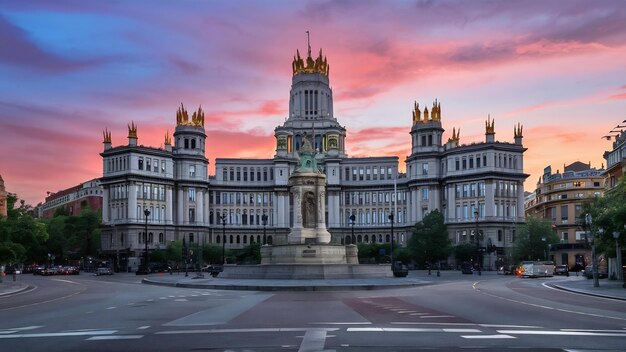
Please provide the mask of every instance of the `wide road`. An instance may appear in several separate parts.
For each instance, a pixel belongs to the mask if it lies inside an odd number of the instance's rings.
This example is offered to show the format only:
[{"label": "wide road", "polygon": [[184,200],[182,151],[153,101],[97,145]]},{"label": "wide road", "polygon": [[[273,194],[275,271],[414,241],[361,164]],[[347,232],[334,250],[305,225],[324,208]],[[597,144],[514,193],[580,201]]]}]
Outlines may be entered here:
[{"label": "wide road", "polygon": [[42,277],[25,275],[21,278],[33,286],[31,291],[0,298],[0,351],[306,351],[400,351],[427,350],[558,351],[608,350],[623,351],[626,345],[626,302],[568,293],[547,287],[550,282],[580,278],[525,279],[493,275],[473,276],[444,271],[442,278],[434,279],[432,284],[412,288],[365,291],[287,292],[262,292],[174,288],[140,284],[140,276],[124,274],[101,278],[90,275]]}]

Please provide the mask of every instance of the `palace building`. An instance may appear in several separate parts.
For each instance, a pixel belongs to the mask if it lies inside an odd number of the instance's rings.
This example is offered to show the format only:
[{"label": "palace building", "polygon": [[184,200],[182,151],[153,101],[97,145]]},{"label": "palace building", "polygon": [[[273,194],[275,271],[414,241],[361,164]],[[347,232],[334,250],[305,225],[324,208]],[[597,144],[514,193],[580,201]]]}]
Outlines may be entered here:
[{"label": "palace building", "polygon": [[527,176],[523,171],[522,126],[514,126],[513,142],[500,142],[495,139],[494,120],[487,120],[484,142],[465,145],[460,143],[460,131],[453,129],[452,137],[444,142],[441,103],[435,101],[430,110],[414,104],[412,119],[407,121],[411,154],[404,160],[406,173],[399,173],[399,156],[351,157],[346,153],[346,130],[334,114],[333,92],[330,86],[328,61],[321,51],[314,59],[309,48],[306,59],[297,52],[292,61],[292,82],[289,98],[289,115],[283,124],[275,128],[275,155],[267,159],[216,158],[214,175],[208,175],[209,163],[205,153],[207,138],[202,107],[190,115],[182,103],[176,114],[176,125],[173,135],[165,134],[164,148],[147,147],[138,144],[139,127],[129,123],[127,145],[111,146],[111,131],[104,130],[103,171],[103,216],[102,250],[116,260],[119,268],[133,270],[139,265],[147,237],[149,250],[164,248],[172,241],[185,238],[187,242],[221,244],[224,235],[226,248],[242,248],[254,242],[272,244],[286,243],[289,231],[294,222],[293,200],[288,191],[288,179],[298,165],[298,151],[307,139],[316,153],[317,164],[326,176],[325,212],[326,226],[331,235],[331,243],[352,244],[352,230],[357,243],[390,243],[393,224],[394,243],[405,245],[414,225],[430,211],[437,209],[444,214],[453,244],[478,241],[479,246],[493,250],[485,252],[482,265],[487,268],[505,259],[506,249],[514,240],[515,225],[524,221],[524,198],[523,183]]}]

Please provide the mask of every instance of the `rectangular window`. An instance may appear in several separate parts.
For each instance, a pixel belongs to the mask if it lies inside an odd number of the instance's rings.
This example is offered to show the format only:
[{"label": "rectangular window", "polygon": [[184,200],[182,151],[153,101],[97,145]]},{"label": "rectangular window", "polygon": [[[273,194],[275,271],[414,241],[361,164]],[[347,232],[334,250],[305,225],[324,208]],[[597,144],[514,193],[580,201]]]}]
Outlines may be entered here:
[{"label": "rectangular window", "polygon": [[189,168],[189,177],[191,178],[195,178],[195,171],[196,173],[195,165],[190,165]]},{"label": "rectangular window", "polygon": [[467,161],[464,157],[462,160],[462,168],[463,170],[467,169]]},{"label": "rectangular window", "polygon": [[189,201],[195,202],[196,200],[196,193],[195,188],[189,188],[188,191],[189,197]]},{"label": "rectangular window", "polygon": [[161,172],[164,173],[166,172],[166,164],[165,160],[162,160],[161,163]]},{"label": "rectangular window", "polygon": [[456,158],[455,161],[455,170],[458,170],[456,171],[460,170],[460,159]]},{"label": "rectangular window", "polygon": [[422,191],[422,200],[424,201],[428,200],[429,193],[429,189],[428,188],[424,188],[420,191]]},{"label": "rectangular window", "polygon": [[151,160],[150,158],[146,158],[146,171],[151,171]]},{"label": "rectangular window", "polygon": [[154,159],[153,161],[153,165],[154,169],[153,170],[154,172],[158,172],[159,170],[159,163],[158,159]]},{"label": "rectangular window", "polygon": [[481,161],[480,157],[477,157],[476,160],[476,167],[478,168],[482,167],[481,166],[480,160]]},{"label": "rectangular window", "polygon": [[561,208],[561,220],[568,220],[568,205],[562,205]]},{"label": "rectangular window", "polygon": [[429,168],[429,164],[427,163],[423,163],[422,166],[422,175],[428,175]]},{"label": "rectangular window", "polygon": [[474,166],[474,161],[473,157],[470,157],[469,162],[469,167],[471,170]]},{"label": "rectangular window", "polygon": [[143,157],[139,157],[138,162],[138,168],[139,170],[143,170],[144,162],[144,161]]}]

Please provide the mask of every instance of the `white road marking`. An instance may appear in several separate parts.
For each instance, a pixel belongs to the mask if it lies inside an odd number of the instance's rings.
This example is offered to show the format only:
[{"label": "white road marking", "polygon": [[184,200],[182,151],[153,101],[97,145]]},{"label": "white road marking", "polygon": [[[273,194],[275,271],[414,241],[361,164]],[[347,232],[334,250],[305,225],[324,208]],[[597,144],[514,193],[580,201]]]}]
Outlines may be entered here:
[{"label": "white road marking", "polygon": [[534,328],[538,329],[543,327],[536,326],[532,326],[512,325],[508,325],[488,324],[478,324],[478,325],[483,327],[502,328],[514,328],[529,329]]},{"label": "white road marking", "polygon": [[98,331],[84,331],[72,332],[50,333],[40,333],[26,334],[4,335],[0,335],[0,339],[7,338],[23,338],[44,337],[57,337],[80,336],[84,336],[95,335],[93,336],[102,335],[111,335],[117,332],[117,330],[100,330]]},{"label": "white road marking", "polygon": [[159,299],[164,300],[162,299],[167,299],[167,297],[159,297]]},{"label": "white road marking", "polygon": [[209,334],[232,333],[244,333],[267,332],[299,332],[312,330],[336,331],[340,328],[318,328],[314,329],[306,328],[249,328],[247,329],[213,329],[191,330],[183,330],[161,331],[155,332],[155,334],[160,335],[166,335],[189,334]]},{"label": "white road marking", "polygon": [[114,307],[109,307],[105,309],[109,310],[115,309],[118,307],[112,306]]},{"label": "white road marking", "polygon": [[135,339],[139,339],[145,336],[143,335],[110,335],[108,336],[97,336],[86,339],[86,341],[103,340],[118,340]]},{"label": "white road marking", "polygon": [[74,284],[79,284],[73,281],[61,279],[52,279],[50,280],[61,282],[69,283]]},{"label": "white road marking", "polygon": [[19,331],[32,330],[37,329],[45,326],[25,326],[27,327],[22,327],[14,328],[4,329],[7,330]]},{"label": "white road marking", "polygon": [[456,329],[444,328],[443,331],[445,332],[464,333],[482,333],[482,331],[478,329]]},{"label": "white road marking", "polygon": [[618,333],[597,332],[583,331],[548,331],[526,330],[497,330],[497,332],[501,334],[522,335],[544,335],[567,336],[595,336],[626,337],[626,332]]},{"label": "white road marking", "polygon": [[95,312],[91,311],[87,311],[89,312],[85,312],[85,314],[92,314]]},{"label": "white road marking", "polygon": [[404,325],[433,325],[454,326],[475,326],[478,324],[472,323],[451,323],[431,322],[392,322],[389,324]]},{"label": "white road marking", "polygon": [[447,315],[439,315],[437,316],[421,316],[419,317],[423,319],[432,318],[450,318],[455,316]]},{"label": "white road marking", "polygon": [[298,352],[317,352],[324,351],[325,341],[327,336],[327,331],[323,329],[313,329],[311,330],[307,330],[304,337],[299,349]]},{"label": "white road marking", "polygon": [[515,339],[516,337],[508,335],[461,335],[462,338],[471,339]]},{"label": "white road marking", "polygon": [[187,299],[183,298],[178,298],[180,299],[176,299],[173,301],[180,302],[188,301]]},{"label": "white road marking", "polygon": [[417,316],[428,315],[428,313],[412,313],[409,315],[413,316]]},{"label": "white road marking", "polygon": [[143,329],[147,329],[151,326],[140,326],[142,327],[138,327],[138,329],[143,330]]},{"label": "white road marking", "polygon": [[316,323],[312,323],[310,324],[317,325],[366,325],[373,324],[370,322],[318,322]]},{"label": "white road marking", "polygon": [[148,299],[145,301],[149,302],[153,302],[155,300],[153,299]]}]

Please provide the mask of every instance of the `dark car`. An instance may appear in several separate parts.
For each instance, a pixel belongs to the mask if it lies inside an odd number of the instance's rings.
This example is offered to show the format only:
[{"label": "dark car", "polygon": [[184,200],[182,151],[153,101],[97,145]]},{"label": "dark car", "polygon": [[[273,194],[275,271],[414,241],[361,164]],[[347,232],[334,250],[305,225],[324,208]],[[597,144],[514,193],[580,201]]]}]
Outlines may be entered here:
[{"label": "dark car", "polygon": [[467,262],[464,262],[461,266],[461,270],[462,274],[473,274],[473,269],[471,264]]},{"label": "dark car", "polygon": [[100,267],[102,268],[98,268],[96,272],[96,276],[107,275],[113,275],[113,271],[110,268],[106,267]]},{"label": "dark car", "polygon": [[[590,264],[585,267],[583,276],[584,275],[587,279],[592,279],[593,277],[593,264]],[[607,268],[599,265],[598,268],[598,278],[606,278],[608,277],[608,273]]]},{"label": "dark car", "polygon": [[560,275],[569,276],[569,272],[568,267],[567,265],[556,265],[554,271],[554,275]]}]

